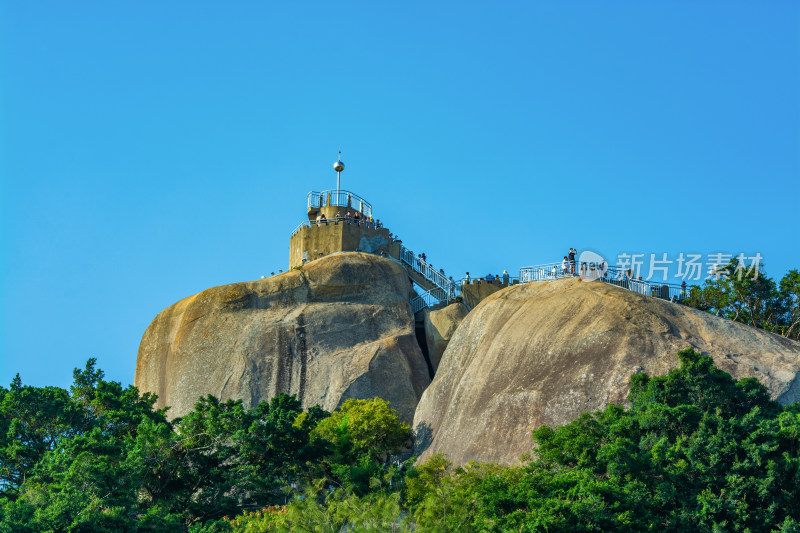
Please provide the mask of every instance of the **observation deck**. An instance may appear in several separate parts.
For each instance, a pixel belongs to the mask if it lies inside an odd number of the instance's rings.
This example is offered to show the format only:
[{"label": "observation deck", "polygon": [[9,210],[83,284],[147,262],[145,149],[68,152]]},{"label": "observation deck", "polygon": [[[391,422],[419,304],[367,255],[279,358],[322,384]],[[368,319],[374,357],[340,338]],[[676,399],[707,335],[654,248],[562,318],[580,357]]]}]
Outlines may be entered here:
[{"label": "observation deck", "polygon": [[360,196],[350,191],[333,189],[319,192],[315,191],[310,191],[307,196],[307,201],[308,217],[310,221],[314,221],[320,218],[323,213],[328,220],[333,220],[337,212],[341,210],[341,215],[345,215],[347,210],[356,211],[365,219],[372,217],[372,205]]},{"label": "observation deck", "polygon": [[300,223],[292,232],[290,239],[290,267],[296,267],[313,260],[336,252],[355,251],[387,255],[397,257],[399,254],[400,242],[395,239],[387,228],[379,227],[373,216],[373,206],[359,195],[347,190],[335,189],[331,190],[309,192],[307,196],[307,220]]}]

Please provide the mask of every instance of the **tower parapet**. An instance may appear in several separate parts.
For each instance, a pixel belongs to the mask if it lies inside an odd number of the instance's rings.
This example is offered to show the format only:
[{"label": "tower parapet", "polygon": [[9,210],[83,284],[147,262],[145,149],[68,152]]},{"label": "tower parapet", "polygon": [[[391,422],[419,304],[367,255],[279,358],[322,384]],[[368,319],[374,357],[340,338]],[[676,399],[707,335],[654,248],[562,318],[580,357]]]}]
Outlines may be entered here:
[{"label": "tower parapet", "polygon": [[307,211],[308,221],[300,224],[292,233],[290,240],[290,268],[298,267],[305,263],[336,252],[353,251],[390,255],[396,258],[400,256],[401,241],[393,239],[388,229],[379,226],[373,216],[372,205],[357,194],[340,188],[341,173],[345,167],[339,150],[339,159],[332,165],[337,174],[337,189],[318,192],[313,190],[307,194]]},{"label": "tower parapet", "polygon": [[390,230],[384,227],[378,227],[373,217],[373,206],[363,198],[353,192],[344,190],[310,191],[307,197],[307,211],[308,221],[300,224],[292,233],[290,240],[290,269],[332,253],[347,251],[357,251],[399,257],[401,241],[392,238]]},{"label": "tower parapet", "polygon": [[310,222],[319,219],[324,214],[329,221],[336,216],[337,212],[341,212],[341,215],[345,215],[347,211],[354,211],[358,212],[361,218],[367,219],[372,217],[372,205],[368,202],[356,194],[349,191],[336,189],[318,192],[314,191],[309,192],[307,196],[308,216]]}]

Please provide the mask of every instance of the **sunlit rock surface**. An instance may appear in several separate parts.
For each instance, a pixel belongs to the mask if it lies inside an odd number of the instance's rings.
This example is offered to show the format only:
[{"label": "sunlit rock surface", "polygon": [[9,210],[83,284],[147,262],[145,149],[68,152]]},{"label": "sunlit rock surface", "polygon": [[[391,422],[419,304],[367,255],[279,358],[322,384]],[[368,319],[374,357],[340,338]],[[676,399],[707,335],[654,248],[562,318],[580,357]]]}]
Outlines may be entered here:
[{"label": "sunlit rock surface", "polygon": [[516,463],[521,454],[530,452],[532,446],[531,431],[542,424],[565,424],[584,412],[601,409],[611,402],[624,404],[629,388],[629,376],[639,371],[658,376],[679,365],[675,352],[688,346],[712,356],[717,366],[737,378],[755,376],[768,387],[772,397],[785,404],[800,399],[800,345],[776,335],[675,304],[596,282],[584,282],[576,279],[509,287],[489,296],[463,320],[448,344],[434,378],[418,405],[414,422],[416,434],[415,450],[423,460],[436,452],[445,452],[456,465],[472,460]]},{"label": "sunlit rock surface", "polygon": [[243,399],[248,406],[282,392],[296,394],[306,407],[318,404],[331,411],[345,399],[382,397],[410,423],[418,400],[430,380],[426,364],[414,334],[414,321],[408,301],[412,290],[405,271],[393,261],[373,255],[343,252],[309,263],[301,270],[293,270],[267,279],[215,287],[182,300],[162,311],[145,331],[138,353],[135,384],[141,390],[159,394],[158,406],[170,405],[169,416],[176,417],[189,412],[200,395],[212,394],[223,399]]}]

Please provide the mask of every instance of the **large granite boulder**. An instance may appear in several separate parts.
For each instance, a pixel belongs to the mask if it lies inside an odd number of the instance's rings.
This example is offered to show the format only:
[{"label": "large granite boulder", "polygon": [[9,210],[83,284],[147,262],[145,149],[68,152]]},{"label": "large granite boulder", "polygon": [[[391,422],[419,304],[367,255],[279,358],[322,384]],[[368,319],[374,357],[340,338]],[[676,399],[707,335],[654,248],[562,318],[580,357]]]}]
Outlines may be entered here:
[{"label": "large granite boulder", "polygon": [[462,302],[457,302],[440,308],[432,309],[426,308],[423,312],[423,317],[426,341],[431,364],[435,373],[446,347],[461,321],[465,318],[469,311],[466,306]]},{"label": "large granite boulder", "polygon": [[212,394],[222,399],[241,398],[248,407],[283,392],[297,395],[305,407],[317,404],[331,411],[346,399],[382,397],[410,423],[418,400],[430,380],[427,367],[414,333],[414,319],[408,302],[412,287],[403,268],[389,259],[361,253],[341,253],[310,262],[302,268],[265,279],[216,287],[184,299],[161,312],[146,330],[139,349],[134,383],[141,390],[159,394],[158,406],[170,406],[169,416],[176,417],[189,412],[200,395]]},{"label": "large granite boulder", "polygon": [[456,465],[475,460],[512,464],[532,448],[531,431],[540,425],[563,425],[585,412],[600,409],[609,403],[625,403],[631,374],[641,372],[658,376],[679,365],[675,352],[688,346],[713,357],[716,365],[736,378],[754,376],[767,386],[773,398],[786,404],[800,399],[800,344],[770,333],[682,306],[600,283],[572,279],[510,287],[488,297],[464,319],[448,344],[433,381],[423,395],[414,417],[415,449],[423,461],[434,452],[444,452]]}]

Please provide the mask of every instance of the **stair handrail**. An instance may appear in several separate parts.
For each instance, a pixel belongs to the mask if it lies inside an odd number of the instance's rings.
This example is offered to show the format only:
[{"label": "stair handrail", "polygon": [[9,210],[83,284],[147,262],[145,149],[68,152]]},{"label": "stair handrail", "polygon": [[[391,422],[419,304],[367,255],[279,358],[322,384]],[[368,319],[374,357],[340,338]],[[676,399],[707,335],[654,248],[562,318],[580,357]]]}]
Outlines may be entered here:
[{"label": "stair handrail", "polygon": [[412,310],[414,314],[427,307],[432,307],[435,305],[442,303],[443,299],[436,295],[436,291],[443,291],[437,287],[435,287],[419,294],[410,300]]},{"label": "stair handrail", "polygon": [[410,267],[414,271],[422,275],[422,277],[433,284],[445,294],[445,298],[440,299],[450,300],[460,295],[460,286],[455,280],[451,280],[439,271],[435,270],[430,264],[423,260],[419,256],[415,256],[413,252],[401,244],[400,249],[399,259]]}]

